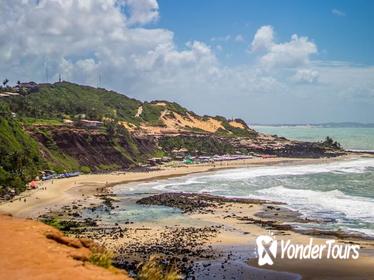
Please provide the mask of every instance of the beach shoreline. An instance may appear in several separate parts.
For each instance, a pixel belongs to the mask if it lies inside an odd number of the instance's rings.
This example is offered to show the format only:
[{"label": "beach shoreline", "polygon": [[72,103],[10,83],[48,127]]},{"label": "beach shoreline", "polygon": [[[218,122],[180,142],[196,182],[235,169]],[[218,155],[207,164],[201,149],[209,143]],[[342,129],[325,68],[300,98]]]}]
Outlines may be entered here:
[{"label": "beach shoreline", "polygon": [[28,190],[8,201],[0,203],[0,213],[10,214],[17,217],[35,218],[49,210],[56,209],[85,195],[91,196],[113,186],[121,184],[154,180],[158,180],[200,173],[228,169],[286,164],[315,164],[360,158],[360,156],[348,154],[348,155],[332,158],[275,158],[254,158],[250,159],[209,163],[185,165],[175,167],[171,166],[163,167],[161,166],[159,170],[144,172],[122,171],[105,174],[88,174],[75,177],[43,181],[36,190]]},{"label": "beach shoreline", "polygon": [[[258,276],[265,274],[272,279],[290,279],[298,275],[303,275],[310,279],[319,279],[313,277],[312,263],[299,263],[281,262],[278,266],[262,268],[257,267],[254,257],[255,240],[257,236],[269,234],[269,228],[279,238],[287,238],[302,244],[307,244],[312,236],[319,244],[331,238],[342,244],[352,242],[365,248],[365,255],[360,259],[343,267],[348,273],[351,267],[355,267],[355,271],[360,271],[360,267],[367,272],[367,266],[372,264],[374,253],[374,241],[349,237],[316,235],[297,232],[287,227],[273,227],[268,220],[274,219],[281,222],[280,216],[284,214],[293,216],[293,214],[282,209],[266,219],[257,214],[269,210],[272,202],[255,203],[253,200],[250,204],[232,203],[226,202],[219,207],[214,207],[205,213],[184,213],[186,223],[177,225],[181,221],[169,219],[160,224],[158,222],[140,223],[113,226],[113,233],[89,237],[111,249],[125,255],[129,252],[125,248],[129,248],[130,252],[135,248],[141,252],[153,246],[158,242],[154,237],[160,238],[164,244],[168,244],[170,252],[180,252],[166,236],[175,234],[180,237],[191,235],[191,231],[199,236],[196,240],[185,242],[186,246],[200,248],[198,252],[191,251],[192,256],[190,261],[200,261],[200,256],[213,254],[217,260],[210,259],[211,264],[206,267],[202,265],[199,269],[189,268],[203,275],[217,263],[216,273],[229,273],[232,267],[226,265],[229,259],[225,259],[225,271],[221,269],[221,263],[224,257],[230,258],[229,251],[221,248],[248,248],[248,252],[240,263],[245,264],[242,268],[244,275]],[[131,183],[159,180],[180,176],[226,169],[276,165],[298,165],[327,163],[362,158],[355,155],[349,155],[345,157],[317,159],[297,159],[281,158],[240,160],[213,164],[204,164],[175,167],[164,167],[159,170],[148,172],[123,172],[107,174],[88,175],[46,182],[41,186],[46,189],[34,190],[0,206],[0,211],[10,214],[16,217],[23,217],[35,219],[48,213],[61,213],[61,209],[67,205],[73,206],[75,212],[90,207],[94,208],[103,203],[103,197],[107,196],[112,199],[111,191],[114,186]],[[198,246],[194,245],[200,237],[206,241],[197,242]],[[141,248],[133,244],[144,244]],[[98,227],[105,225],[99,222]],[[136,257],[137,263],[142,260]],[[203,253],[207,247],[211,248]]]}]

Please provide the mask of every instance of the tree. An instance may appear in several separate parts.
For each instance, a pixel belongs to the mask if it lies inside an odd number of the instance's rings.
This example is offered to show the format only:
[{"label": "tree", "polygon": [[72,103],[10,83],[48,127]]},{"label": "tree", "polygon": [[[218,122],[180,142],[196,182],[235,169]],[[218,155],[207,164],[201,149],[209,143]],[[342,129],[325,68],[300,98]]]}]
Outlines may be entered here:
[{"label": "tree", "polygon": [[336,141],[335,141],[330,137],[328,135],[323,143],[324,146],[337,149],[341,149],[341,144]]},{"label": "tree", "polygon": [[3,86],[6,86],[8,83],[9,81],[6,77],[3,82]]}]

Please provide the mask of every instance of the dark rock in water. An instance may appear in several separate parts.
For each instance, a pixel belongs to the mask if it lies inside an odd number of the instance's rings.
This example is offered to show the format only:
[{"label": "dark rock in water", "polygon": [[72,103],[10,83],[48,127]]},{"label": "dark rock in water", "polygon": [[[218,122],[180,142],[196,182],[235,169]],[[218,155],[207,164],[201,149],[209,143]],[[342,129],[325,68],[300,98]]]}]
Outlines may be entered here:
[{"label": "dark rock in water", "polygon": [[159,205],[177,208],[181,209],[183,213],[192,213],[196,212],[203,213],[208,213],[214,211],[208,208],[215,208],[220,207],[222,203],[233,203],[256,204],[260,204],[267,203],[272,204],[272,202],[263,200],[252,199],[236,198],[229,198],[204,194],[182,193],[164,193],[146,197],[141,199],[136,202],[137,204],[150,205]]},{"label": "dark rock in water", "polygon": [[72,215],[74,217],[80,217],[81,215],[77,212],[73,212]]}]

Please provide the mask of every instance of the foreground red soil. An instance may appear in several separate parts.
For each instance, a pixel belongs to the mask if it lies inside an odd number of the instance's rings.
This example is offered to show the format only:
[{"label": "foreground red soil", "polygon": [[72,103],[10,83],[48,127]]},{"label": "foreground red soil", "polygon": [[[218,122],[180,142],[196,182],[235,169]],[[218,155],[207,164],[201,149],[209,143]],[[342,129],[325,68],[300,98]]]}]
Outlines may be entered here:
[{"label": "foreground red soil", "polygon": [[85,246],[86,242],[75,239],[65,237],[62,233],[55,229],[39,222],[30,220],[18,219],[8,216],[0,215],[0,279],[36,279],[41,280],[48,279],[95,279],[118,280],[131,279],[119,271],[113,270],[109,270],[93,265],[85,261],[90,254],[90,250]]}]

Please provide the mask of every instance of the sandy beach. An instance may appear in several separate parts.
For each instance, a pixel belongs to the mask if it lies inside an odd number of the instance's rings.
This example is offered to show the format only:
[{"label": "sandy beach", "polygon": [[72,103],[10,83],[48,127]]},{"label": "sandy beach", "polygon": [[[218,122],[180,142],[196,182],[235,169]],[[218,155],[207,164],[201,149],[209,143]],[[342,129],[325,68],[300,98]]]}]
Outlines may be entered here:
[{"label": "sandy beach", "polygon": [[[189,211],[176,220],[172,217],[156,221],[124,223],[110,225],[98,218],[95,227],[88,227],[86,231],[73,234],[74,236],[91,238],[120,255],[124,256],[125,268],[130,269],[159,250],[182,261],[184,255],[188,255],[188,268],[199,279],[214,279],[213,275],[227,276],[236,275],[240,279],[250,278],[257,279],[301,279],[333,279],[345,275],[347,279],[356,279],[364,274],[364,279],[374,278],[371,268],[374,263],[374,244],[372,240],[366,240],[354,237],[328,236],[321,234],[306,235],[284,226],[285,222],[293,222],[299,219],[296,213],[288,210],[281,205],[264,202],[248,201],[250,202],[217,202],[205,208]],[[96,194],[104,195],[112,199],[111,187],[120,184],[141,181],[161,179],[215,170],[250,166],[324,163],[339,160],[352,159],[352,155],[335,159],[290,159],[286,158],[252,159],[217,163],[182,166],[166,166],[154,171],[146,172],[121,172],[108,174],[84,175],[77,177],[43,182],[39,189],[28,191],[8,202],[0,205],[0,211],[19,217],[36,218],[47,213],[58,213],[63,218],[66,213],[71,220],[71,213],[83,211],[88,207],[102,203],[102,198]],[[255,249],[256,236],[269,234],[270,230],[276,239],[289,239],[296,243],[307,244],[312,236],[317,244],[322,244],[328,239],[335,239],[338,244],[359,244],[362,249],[358,260],[334,261],[293,261],[281,260],[271,267],[258,267]],[[110,204],[113,209],[118,202],[114,195]],[[321,272],[314,269],[317,264],[321,267]],[[264,219],[259,213],[268,213]],[[63,205],[65,210],[61,211]]]}]

